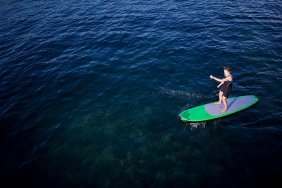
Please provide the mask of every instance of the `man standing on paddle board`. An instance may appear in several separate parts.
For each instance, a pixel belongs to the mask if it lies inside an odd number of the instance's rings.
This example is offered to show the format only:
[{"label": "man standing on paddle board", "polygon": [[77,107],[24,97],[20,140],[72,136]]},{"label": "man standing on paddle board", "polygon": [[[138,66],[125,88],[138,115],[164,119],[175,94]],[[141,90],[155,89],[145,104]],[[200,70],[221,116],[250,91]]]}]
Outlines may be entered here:
[{"label": "man standing on paddle board", "polygon": [[231,74],[231,68],[229,67],[224,67],[224,74],[225,78],[221,79],[217,78],[212,75],[210,75],[210,78],[215,80],[221,83],[217,86],[219,89],[219,101],[215,103],[220,105],[223,100],[224,108],[222,111],[223,113],[227,111],[227,98],[229,97],[231,90],[232,85],[233,77]]}]

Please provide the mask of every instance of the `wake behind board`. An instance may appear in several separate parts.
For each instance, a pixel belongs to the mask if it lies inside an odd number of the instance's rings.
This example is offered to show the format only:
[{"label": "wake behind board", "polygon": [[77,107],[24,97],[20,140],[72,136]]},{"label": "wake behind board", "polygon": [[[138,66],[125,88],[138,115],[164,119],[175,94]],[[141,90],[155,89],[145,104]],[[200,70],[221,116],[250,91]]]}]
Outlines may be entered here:
[{"label": "wake behind board", "polygon": [[228,109],[225,113],[220,112],[222,111],[224,107],[223,102],[220,106],[214,103],[215,102],[207,104],[188,109],[179,114],[180,119],[183,121],[195,122],[202,121],[210,120],[230,115],[238,112],[248,108],[257,103],[259,99],[256,96],[252,95],[246,95],[248,96],[243,96],[235,97],[227,99],[227,103]]}]

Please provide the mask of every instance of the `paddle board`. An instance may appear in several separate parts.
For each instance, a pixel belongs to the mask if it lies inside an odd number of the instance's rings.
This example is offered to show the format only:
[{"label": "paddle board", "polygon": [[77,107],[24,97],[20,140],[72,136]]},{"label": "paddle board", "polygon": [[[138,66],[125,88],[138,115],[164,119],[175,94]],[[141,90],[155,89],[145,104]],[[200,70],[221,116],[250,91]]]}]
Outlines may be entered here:
[{"label": "paddle board", "polygon": [[179,114],[180,119],[184,121],[194,122],[210,120],[230,115],[238,112],[248,108],[257,103],[259,99],[254,95],[246,95],[248,96],[243,96],[228,98],[227,101],[228,110],[224,113],[220,111],[222,111],[224,107],[223,102],[221,105],[215,104],[215,102],[203,105],[202,105],[188,109]]}]

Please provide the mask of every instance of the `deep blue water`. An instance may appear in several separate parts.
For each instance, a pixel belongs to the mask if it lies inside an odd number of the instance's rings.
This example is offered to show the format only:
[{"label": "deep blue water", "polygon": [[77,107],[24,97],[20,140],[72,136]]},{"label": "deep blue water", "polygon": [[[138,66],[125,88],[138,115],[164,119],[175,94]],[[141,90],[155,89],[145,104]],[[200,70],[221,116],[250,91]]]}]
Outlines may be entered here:
[{"label": "deep blue water", "polygon": [[[0,187],[206,187],[273,187],[276,182],[281,184],[282,168],[282,92],[281,88],[282,74],[282,2],[278,0],[239,0],[235,1],[205,0],[154,0],[150,1],[132,0],[115,1],[111,0],[82,0],[54,1],[7,0],[0,3]],[[209,78],[210,73],[219,77],[223,76],[222,66],[230,66],[233,70],[234,80],[232,96],[255,94],[261,101],[252,108],[232,116],[212,121],[188,125],[178,120],[177,115],[187,108],[217,100],[216,83]]]}]

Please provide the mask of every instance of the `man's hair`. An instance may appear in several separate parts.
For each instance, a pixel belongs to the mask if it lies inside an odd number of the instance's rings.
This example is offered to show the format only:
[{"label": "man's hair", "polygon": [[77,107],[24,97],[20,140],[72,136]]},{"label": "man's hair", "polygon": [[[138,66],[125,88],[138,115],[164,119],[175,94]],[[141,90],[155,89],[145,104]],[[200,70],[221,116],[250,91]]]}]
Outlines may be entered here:
[{"label": "man's hair", "polygon": [[225,66],[224,69],[225,70],[229,71],[230,72],[231,72],[231,68],[227,66]]}]

